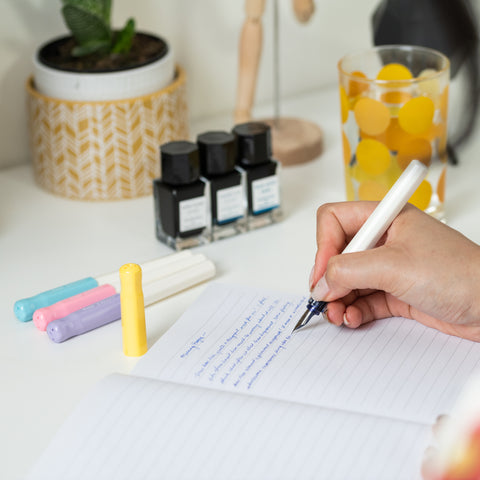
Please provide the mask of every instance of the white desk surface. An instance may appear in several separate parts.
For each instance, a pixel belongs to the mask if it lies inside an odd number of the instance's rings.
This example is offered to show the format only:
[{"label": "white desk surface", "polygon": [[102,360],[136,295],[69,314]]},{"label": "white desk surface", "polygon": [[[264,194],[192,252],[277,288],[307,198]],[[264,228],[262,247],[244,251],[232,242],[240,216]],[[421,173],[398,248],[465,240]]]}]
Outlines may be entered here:
[{"label": "white desk surface", "polygon": [[[88,276],[111,272],[128,262],[141,263],[173,252],[155,239],[152,196],[130,200],[98,203],[74,201],[55,196],[40,189],[34,182],[31,166],[25,165],[0,171],[0,286],[1,290],[0,311],[1,344],[0,353],[0,478],[7,480],[15,480],[23,477],[81,397],[100,379],[112,372],[129,373],[137,360],[123,356],[120,323],[116,322],[60,344],[55,344],[31,322],[23,323],[14,318],[13,305],[16,300]],[[313,264],[315,249],[315,212],[320,203],[345,200],[337,90],[333,88],[284,101],[281,115],[301,117],[318,123],[324,130],[325,150],[320,157],[309,163],[282,169],[283,222],[194,250],[207,255],[218,266],[216,280],[301,293],[306,293],[308,275]],[[446,211],[448,223],[480,244],[479,140],[473,138],[460,153],[461,166],[449,168]],[[150,346],[168,329],[203,289],[203,284],[146,309],[148,342]],[[231,116],[204,119],[192,125],[191,136],[211,129],[231,129]],[[257,110],[257,116],[271,116],[271,110]]]}]

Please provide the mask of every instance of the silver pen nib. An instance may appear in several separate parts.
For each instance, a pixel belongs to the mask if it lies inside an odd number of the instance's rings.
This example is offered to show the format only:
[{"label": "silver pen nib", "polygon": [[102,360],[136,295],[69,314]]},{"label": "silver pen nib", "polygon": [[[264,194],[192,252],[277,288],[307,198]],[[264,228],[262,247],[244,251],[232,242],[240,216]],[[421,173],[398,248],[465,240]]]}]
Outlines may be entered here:
[{"label": "silver pen nib", "polygon": [[299,320],[292,331],[292,333],[306,325],[310,320],[314,314],[314,313],[310,311],[307,309],[300,318]]},{"label": "silver pen nib", "polygon": [[292,333],[308,324],[312,317],[316,315],[322,314],[326,310],[328,303],[324,301],[316,301],[310,298],[307,304],[307,308],[303,315],[300,318],[296,325],[292,331]]}]

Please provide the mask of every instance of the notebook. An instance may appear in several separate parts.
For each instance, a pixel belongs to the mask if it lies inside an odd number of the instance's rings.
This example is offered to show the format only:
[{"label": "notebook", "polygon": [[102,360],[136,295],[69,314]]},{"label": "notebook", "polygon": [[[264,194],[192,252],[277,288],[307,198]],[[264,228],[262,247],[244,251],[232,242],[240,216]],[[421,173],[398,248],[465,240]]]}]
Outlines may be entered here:
[{"label": "notebook", "polygon": [[422,455],[430,439],[430,428],[439,414],[449,412],[468,377],[480,367],[480,344],[446,335],[405,318],[394,318],[377,321],[354,330],[331,325],[318,318],[292,335],[292,330],[306,305],[307,297],[241,286],[212,283],[137,364],[131,375],[112,374],[99,383],[81,402],[54,438],[30,473],[29,479],[239,479],[419,479]]}]

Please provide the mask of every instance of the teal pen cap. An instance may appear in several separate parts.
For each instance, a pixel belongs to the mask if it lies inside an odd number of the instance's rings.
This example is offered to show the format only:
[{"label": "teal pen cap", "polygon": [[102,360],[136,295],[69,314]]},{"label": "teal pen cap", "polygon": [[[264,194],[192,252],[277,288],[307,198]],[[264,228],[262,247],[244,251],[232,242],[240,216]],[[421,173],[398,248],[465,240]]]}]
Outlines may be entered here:
[{"label": "teal pen cap", "polygon": [[31,321],[33,317],[33,314],[37,309],[46,307],[77,294],[96,287],[98,286],[98,281],[92,277],[86,277],[86,278],[40,293],[34,296],[16,301],[14,305],[14,313],[18,320],[24,322]]}]

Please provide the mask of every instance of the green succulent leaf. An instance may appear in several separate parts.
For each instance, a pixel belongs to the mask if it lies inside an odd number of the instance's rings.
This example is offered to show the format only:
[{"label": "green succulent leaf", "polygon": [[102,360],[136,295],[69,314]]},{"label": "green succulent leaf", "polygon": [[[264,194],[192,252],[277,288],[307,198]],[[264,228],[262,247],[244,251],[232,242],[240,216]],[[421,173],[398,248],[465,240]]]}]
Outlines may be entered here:
[{"label": "green succulent leaf", "polygon": [[111,11],[111,6],[112,0],[61,0],[64,6],[68,5],[73,6],[90,13],[95,16],[103,19],[105,24],[110,25]]},{"label": "green succulent leaf", "polygon": [[72,54],[76,56],[82,56],[94,53],[125,53],[129,51],[131,47],[132,40],[135,34],[135,25],[133,19],[129,19],[123,29],[115,35],[111,28],[110,23],[112,0],[61,0],[63,5],[62,10],[62,14],[65,22],[72,35],[75,39],[77,44]]},{"label": "green succulent leaf", "polygon": [[61,9],[66,23],[76,40],[81,45],[96,41],[106,41],[110,42],[111,36],[111,32],[109,26],[105,23],[103,19],[87,11],[81,9],[73,5],[66,5]]},{"label": "green succulent leaf", "polygon": [[112,49],[111,48],[112,53],[126,53],[130,51],[131,46],[133,38],[135,34],[135,22],[131,17],[127,22],[123,29],[115,35],[115,40]]}]

